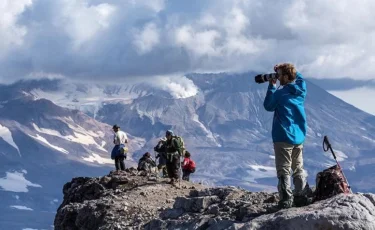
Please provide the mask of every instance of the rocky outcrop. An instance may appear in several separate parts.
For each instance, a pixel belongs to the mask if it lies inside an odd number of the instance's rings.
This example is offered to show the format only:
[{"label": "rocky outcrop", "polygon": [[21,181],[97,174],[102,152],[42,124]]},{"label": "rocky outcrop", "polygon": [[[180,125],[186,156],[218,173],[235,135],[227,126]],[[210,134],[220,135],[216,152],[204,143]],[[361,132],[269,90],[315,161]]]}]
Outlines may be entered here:
[{"label": "rocky outcrop", "polygon": [[292,229],[375,229],[375,194],[362,194],[338,195],[329,199],[317,202],[305,207],[280,210],[276,208],[278,197],[276,193],[252,192],[236,187],[230,187],[208,188],[201,185],[183,181],[179,186],[168,185],[166,180],[153,178],[146,175],[140,176],[136,170],[130,168],[125,172],[115,173],[99,178],[75,178],[64,186],[64,200],[57,212],[55,220],[55,230],[66,229],[72,230],[79,229],[183,229]]},{"label": "rocky outcrop", "polygon": [[189,195],[191,191],[204,187],[200,185],[187,182],[183,182],[174,186],[168,184],[166,179],[152,177],[138,173],[136,169],[128,169],[123,172],[112,172],[108,175],[100,178],[75,178],[64,186],[63,191],[64,195],[64,199],[57,212],[54,223],[56,230],[71,230],[82,229],[93,230],[98,229],[102,230],[113,229],[142,229],[143,225],[158,217],[163,210],[173,207],[175,198]]},{"label": "rocky outcrop", "polygon": [[178,197],[175,202],[173,208],[163,211],[158,219],[153,220],[144,227],[147,229],[219,229],[226,229],[230,227],[235,223],[243,223],[248,222],[259,216],[278,211],[275,208],[278,198],[276,194],[265,193],[261,192],[257,193],[253,193],[236,187],[226,187],[224,188],[207,188],[199,191],[194,189],[188,197]]},{"label": "rocky outcrop", "polygon": [[320,201],[305,207],[299,208],[293,208],[285,210],[278,210],[274,207],[277,196],[265,193],[253,193],[233,188],[219,189],[220,192],[229,193],[229,196],[221,196],[214,195],[217,189],[208,189],[207,192],[214,192],[201,197],[181,198],[177,199],[173,209],[162,212],[160,218],[153,220],[144,227],[147,229],[207,229],[213,230],[226,229],[232,229],[271,230],[278,229],[299,230],[304,229],[308,230],[363,229],[375,229],[375,195],[371,194],[353,194],[347,195],[341,194],[326,200]]}]

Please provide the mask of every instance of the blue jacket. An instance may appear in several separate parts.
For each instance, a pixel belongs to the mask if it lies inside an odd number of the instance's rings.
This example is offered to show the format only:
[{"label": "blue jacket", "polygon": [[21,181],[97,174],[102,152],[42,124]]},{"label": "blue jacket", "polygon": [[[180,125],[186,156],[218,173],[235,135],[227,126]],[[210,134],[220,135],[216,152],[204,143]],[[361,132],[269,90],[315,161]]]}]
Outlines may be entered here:
[{"label": "blue jacket", "polygon": [[111,155],[111,159],[115,159],[116,157],[120,155],[120,149],[126,146],[123,144],[120,145],[115,145],[112,150]]},{"label": "blue jacket", "polygon": [[272,131],[273,142],[285,142],[291,144],[302,144],[305,139],[307,129],[306,116],[304,107],[304,103],[306,95],[306,84],[301,74],[297,72],[295,83],[289,83],[279,90],[278,91],[274,85],[269,85],[264,102],[264,107],[267,111],[274,112]]}]

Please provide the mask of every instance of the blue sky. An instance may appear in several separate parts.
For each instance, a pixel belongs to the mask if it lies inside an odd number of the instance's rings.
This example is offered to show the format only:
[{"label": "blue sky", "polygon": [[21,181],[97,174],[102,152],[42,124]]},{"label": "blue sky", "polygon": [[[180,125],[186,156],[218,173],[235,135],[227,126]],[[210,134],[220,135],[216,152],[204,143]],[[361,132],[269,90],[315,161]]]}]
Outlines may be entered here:
[{"label": "blue sky", "polygon": [[[204,1],[152,0],[1,0],[0,6],[0,81],[4,83],[27,78],[54,77],[101,81],[170,75],[178,76],[188,72],[253,71],[270,72],[274,64],[280,62],[293,62],[305,76],[318,79],[340,79],[345,77],[355,81],[374,79],[375,63],[375,25],[374,20],[375,0],[343,0],[339,1],[315,0],[270,0],[266,1],[244,0],[208,0]],[[346,100],[374,95],[374,85],[367,85],[349,89],[335,89],[334,94]],[[375,114],[375,107],[369,103],[365,107]]]}]

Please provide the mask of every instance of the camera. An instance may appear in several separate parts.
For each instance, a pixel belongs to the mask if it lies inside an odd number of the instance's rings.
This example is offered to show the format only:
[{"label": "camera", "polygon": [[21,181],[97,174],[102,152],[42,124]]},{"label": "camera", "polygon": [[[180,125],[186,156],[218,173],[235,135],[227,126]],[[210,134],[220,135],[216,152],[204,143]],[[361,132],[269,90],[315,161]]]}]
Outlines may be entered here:
[{"label": "camera", "polygon": [[272,79],[277,79],[279,78],[279,74],[277,73],[272,73],[268,74],[260,74],[255,76],[255,82],[259,84],[262,83],[267,82]]}]

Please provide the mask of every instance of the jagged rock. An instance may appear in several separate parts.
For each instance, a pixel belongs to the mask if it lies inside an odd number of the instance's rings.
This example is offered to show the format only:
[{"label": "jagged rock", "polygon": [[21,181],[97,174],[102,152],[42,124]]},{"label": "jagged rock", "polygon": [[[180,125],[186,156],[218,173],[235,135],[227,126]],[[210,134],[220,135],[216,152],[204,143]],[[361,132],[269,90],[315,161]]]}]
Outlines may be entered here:
[{"label": "jagged rock", "polygon": [[236,219],[242,221],[248,221],[252,219],[261,215],[266,214],[268,213],[266,208],[261,207],[247,204],[241,207],[240,207],[236,215]]},{"label": "jagged rock", "polygon": [[160,217],[163,219],[176,219],[181,216],[181,215],[185,213],[185,211],[181,208],[179,209],[170,209],[166,210],[160,214]]},{"label": "jagged rock", "polygon": [[220,213],[220,209],[218,205],[219,204],[216,204],[212,205],[208,208],[208,212],[209,214],[218,215]]},{"label": "jagged rock", "polygon": [[105,176],[101,178],[100,177],[99,183],[103,185],[104,187],[109,188],[112,186],[110,182],[111,182],[111,177]]},{"label": "jagged rock", "polygon": [[129,180],[125,174],[115,173],[117,174],[112,174],[111,179],[109,183],[110,184],[111,184],[112,189],[123,188],[125,187],[122,185],[125,185],[129,183]]},{"label": "jagged rock", "polygon": [[374,197],[374,195],[364,194],[366,195],[356,194],[347,195],[341,194],[332,198],[312,204],[306,207],[298,208],[293,208],[268,215],[264,215],[254,219],[250,222],[242,225],[240,229],[257,229],[261,230],[272,229],[288,229],[293,230],[302,229],[306,230],[325,229],[335,230],[338,229],[375,229],[375,207],[373,201],[367,197]]},{"label": "jagged rock", "polygon": [[201,212],[201,211],[206,209],[212,204],[216,202],[218,202],[221,200],[216,196],[208,196],[206,197],[192,197],[194,198],[179,197],[177,198],[175,204],[174,203],[174,208],[177,209],[181,208],[189,212]]},{"label": "jagged rock", "polygon": [[75,178],[63,187],[64,199],[57,212],[54,225],[56,230],[69,229],[111,230],[122,229],[200,229],[220,230],[247,229],[257,230],[280,229],[333,229],[375,229],[375,194],[361,194],[339,195],[326,200],[320,201],[305,207],[280,210],[276,208],[278,197],[277,193],[253,192],[234,187],[205,188],[204,186],[183,181],[180,190],[166,183],[168,179],[161,179],[157,182],[150,181],[147,177],[139,176],[133,169],[123,172],[112,172],[108,175],[101,178]]},{"label": "jagged rock", "polygon": [[264,203],[274,203],[278,202],[278,198],[274,195],[268,198],[269,199],[264,200]]},{"label": "jagged rock", "polygon": [[[172,208],[175,198],[178,196],[184,197],[190,193],[192,189],[176,189],[172,186],[166,183],[166,179],[162,179],[158,182],[150,182],[147,177],[138,176],[138,173],[132,169],[128,169],[125,171],[112,171],[109,175],[99,178],[75,178],[64,186],[63,191],[64,195],[64,199],[56,214],[54,225],[56,230],[75,229],[105,230],[110,229],[141,229],[143,225],[155,218],[159,217],[160,213]],[[188,182],[183,182],[188,188],[192,187],[192,183]],[[178,216],[182,213],[168,216],[168,218]],[[165,196],[170,202],[166,203]],[[203,188],[203,186],[196,186],[196,188]],[[173,210],[172,213],[177,213]]]}]

